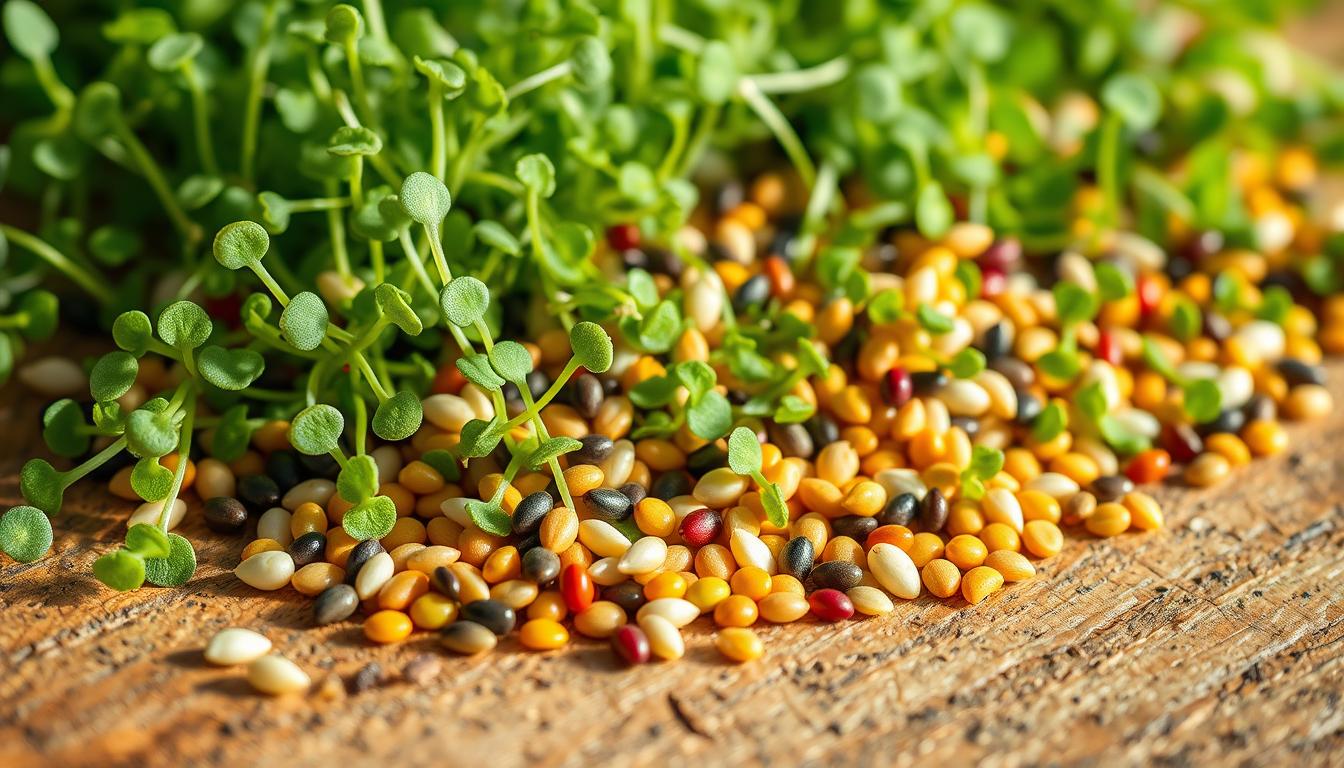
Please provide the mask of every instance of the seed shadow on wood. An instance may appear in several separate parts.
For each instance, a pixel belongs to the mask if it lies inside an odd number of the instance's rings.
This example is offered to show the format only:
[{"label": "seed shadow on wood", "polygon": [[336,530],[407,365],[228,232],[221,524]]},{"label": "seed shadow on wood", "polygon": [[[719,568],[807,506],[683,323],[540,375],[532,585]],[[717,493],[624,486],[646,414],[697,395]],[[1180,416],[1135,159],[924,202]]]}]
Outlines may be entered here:
[{"label": "seed shadow on wood", "polygon": [[198,684],[194,689],[200,693],[213,693],[236,698],[251,698],[256,694],[246,680],[245,674],[241,673],[235,676],[221,677]]},{"label": "seed shadow on wood", "polygon": [[216,669],[206,662],[201,649],[184,649],[167,654],[163,659],[165,663],[181,669],[193,670]]}]

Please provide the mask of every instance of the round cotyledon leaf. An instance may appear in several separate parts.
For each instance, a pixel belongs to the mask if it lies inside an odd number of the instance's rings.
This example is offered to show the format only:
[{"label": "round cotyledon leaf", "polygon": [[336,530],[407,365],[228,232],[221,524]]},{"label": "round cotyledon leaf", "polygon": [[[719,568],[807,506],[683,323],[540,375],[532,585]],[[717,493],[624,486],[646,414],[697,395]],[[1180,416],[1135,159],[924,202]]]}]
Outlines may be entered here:
[{"label": "round cotyledon leaf", "polygon": [[16,561],[22,563],[28,563],[36,561],[48,552],[53,542],[53,534],[50,522],[46,514],[34,507],[21,505],[11,508],[0,517],[0,550]]},{"label": "round cotyledon leaf", "polygon": [[216,261],[227,269],[234,270],[246,267],[252,267],[261,261],[268,251],[270,242],[266,229],[256,222],[246,220],[230,223],[219,230],[214,241],[213,252]]},{"label": "round cotyledon leaf", "polygon": [[337,448],[340,437],[344,429],[344,419],[340,411],[329,405],[320,403],[308,407],[298,413],[291,422],[289,436],[291,444],[302,453],[315,456],[328,453]]},{"label": "round cotyledon leaf", "polygon": [[423,409],[421,401],[414,393],[407,391],[400,391],[381,403],[376,410],[372,421],[373,431],[382,439],[392,441],[405,439],[415,434],[423,420]]}]

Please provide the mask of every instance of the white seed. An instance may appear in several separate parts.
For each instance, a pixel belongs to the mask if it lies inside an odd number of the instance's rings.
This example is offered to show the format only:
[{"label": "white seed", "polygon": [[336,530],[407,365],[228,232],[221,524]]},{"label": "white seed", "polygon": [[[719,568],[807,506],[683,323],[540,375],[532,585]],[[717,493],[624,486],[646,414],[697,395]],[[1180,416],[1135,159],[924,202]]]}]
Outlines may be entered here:
[{"label": "white seed", "polygon": [[894,610],[894,605],[886,593],[875,587],[864,585],[860,585],[847,590],[846,594],[850,599],[856,611],[861,614],[873,616],[891,614]]},{"label": "white seed", "polygon": [[269,653],[272,647],[271,641],[263,635],[249,629],[237,627],[230,627],[217,632],[208,643],[204,651],[204,658],[209,663],[222,666],[228,666],[248,663]]},{"label": "white seed", "polygon": [[[964,318],[953,314],[952,330],[933,337],[931,348],[936,352],[947,357],[953,356],[972,344],[975,334],[972,324]],[[953,313],[957,308],[953,306]]]},{"label": "white seed", "polygon": [[292,511],[302,504],[311,502],[324,507],[336,492],[336,486],[333,481],[322,478],[313,478],[300,482],[283,495],[281,503],[284,508]]},{"label": "white seed", "polygon": [[698,330],[705,332],[712,330],[721,320],[724,301],[724,289],[717,275],[711,271],[707,271],[694,277],[684,295],[683,302],[683,313],[693,321]]},{"label": "white seed", "polygon": [[1282,327],[1275,323],[1263,320],[1253,320],[1239,327],[1235,334],[1247,351],[1257,355],[1262,362],[1277,362],[1284,354],[1286,343],[1286,337]]},{"label": "white seed", "polygon": [[495,412],[493,402],[485,392],[473,383],[468,383],[459,391],[459,396],[469,404],[477,419],[489,422],[493,417]]},{"label": "white seed", "polygon": [[422,404],[425,419],[435,426],[447,432],[458,433],[468,421],[477,418],[473,408],[464,398],[451,394],[435,394],[424,399]]},{"label": "white seed", "polygon": [[330,305],[343,305],[347,303],[360,293],[365,286],[364,282],[359,278],[352,275],[347,278],[335,271],[329,270],[318,273],[316,283],[319,295]]},{"label": "white seed", "polygon": [[658,614],[648,614],[638,620],[638,625],[646,634],[652,655],[665,660],[674,660],[679,659],[685,654],[685,645],[684,640],[678,628],[669,620]]},{"label": "white seed", "polygon": [[362,600],[368,599],[378,594],[379,590],[391,579],[395,572],[395,564],[390,554],[386,552],[380,552],[368,560],[359,570],[356,578],[355,587],[358,597]]},{"label": "white seed", "polygon": [[472,499],[465,497],[452,497],[442,502],[440,509],[445,517],[463,527],[463,528],[474,527],[467,505]]},{"label": "white seed", "polygon": [[1245,367],[1233,365],[1222,370],[1218,375],[1216,380],[1221,396],[1221,408],[1225,409],[1240,408],[1250,400],[1254,393],[1254,380],[1252,374]]},{"label": "white seed", "polygon": [[638,610],[636,618],[637,622],[642,624],[648,616],[658,616],[664,618],[676,628],[686,627],[700,615],[699,608],[693,603],[681,598],[658,598],[647,603]]},{"label": "white seed", "polygon": [[272,695],[279,695],[305,692],[311,684],[309,676],[293,662],[279,655],[271,654],[257,659],[249,665],[247,675],[249,683],[258,691]]},{"label": "white seed", "polygon": [[748,490],[748,479],[735,473],[729,467],[721,467],[711,470],[699,479],[693,491],[693,496],[704,506],[716,509],[722,509],[731,506]]},{"label": "white seed", "polygon": [[597,466],[603,471],[603,487],[610,488],[617,488],[626,483],[634,467],[635,457],[634,445],[630,440],[622,439],[614,442],[612,450]]},{"label": "white seed", "polygon": [[887,498],[891,499],[904,493],[910,493],[922,500],[927,493],[927,488],[916,470],[905,468],[890,468],[878,471],[873,479],[881,485],[887,493]]},{"label": "white seed", "polygon": [[990,413],[998,418],[1007,420],[1016,418],[1018,403],[1017,394],[1012,385],[1002,373],[991,369],[985,369],[975,376],[973,381],[985,390],[990,399]]},{"label": "white seed", "polygon": [[1131,274],[1136,271],[1159,272],[1166,266],[1167,258],[1165,250],[1151,240],[1136,233],[1116,232],[1114,239],[1115,252],[1122,264],[1129,266]]},{"label": "white seed", "polygon": [[1003,523],[1008,525],[1018,532],[1022,532],[1024,525],[1023,511],[1018,500],[1009,490],[1002,488],[992,488],[986,492],[982,504],[982,510],[986,521],[990,523]]},{"label": "white seed", "polygon": [[1110,364],[1100,360],[1093,360],[1080,376],[1078,386],[1079,390],[1093,384],[1098,384],[1108,411],[1113,409],[1121,403],[1121,395],[1119,385],[1114,369]]},{"label": "white seed", "polygon": [[595,561],[589,566],[588,573],[592,581],[599,586],[613,586],[627,580],[627,576],[619,571],[619,559],[615,557],[605,557]]},{"label": "white seed", "polygon": [[982,387],[973,381],[964,379],[953,379],[939,391],[938,398],[944,404],[951,415],[960,416],[979,417],[989,410],[991,403],[991,399],[988,392]]},{"label": "white seed", "polygon": [[874,577],[882,587],[898,598],[913,599],[919,596],[921,584],[919,572],[909,555],[894,545],[883,542],[874,545],[868,553],[868,566]]},{"label": "white seed", "polygon": [[380,484],[384,484],[396,482],[398,474],[403,467],[404,463],[401,453],[394,445],[384,445],[374,450],[370,453],[378,469],[378,480]]},{"label": "white seed", "polygon": [[1291,244],[1296,234],[1296,226],[1294,222],[1286,213],[1279,211],[1270,211],[1254,219],[1254,228],[1256,241],[1262,251],[1273,254],[1282,251]]},{"label": "white seed", "polygon": [[48,356],[30,362],[20,367],[17,373],[18,380],[31,390],[39,394],[53,397],[83,393],[88,383],[87,377],[80,366],[68,358],[55,356]]},{"label": "white seed", "polygon": [[1115,453],[1103,443],[1094,438],[1085,436],[1074,439],[1072,450],[1092,458],[1097,464],[1102,476],[1119,474],[1119,461]]},{"label": "white seed", "polygon": [[1097,284],[1093,267],[1090,261],[1083,255],[1075,251],[1069,250],[1061,254],[1057,260],[1056,269],[1060,281],[1072,283],[1092,292],[1097,291]]},{"label": "white seed", "polygon": [[920,398],[925,408],[926,429],[939,434],[946,432],[951,427],[951,415],[947,406],[943,401],[934,397]]},{"label": "white seed", "polygon": [[[163,501],[156,501],[152,502],[146,502],[137,507],[128,520],[128,527],[136,524],[143,523],[157,526],[163,507]],[[185,501],[180,497],[174,501],[170,511],[167,528],[170,531],[175,529],[184,519],[187,509]]]},{"label": "white seed", "polygon": [[1177,366],[1177,373],[1182,377],[1189,380],[1214,379],[1219,375],[1221,369],[1216,363],[1203,361],[1186,361]]},{"label": "white seed", "polygon": [[912,270],[905,278],[906,306],[914,309],[923,304],[931,304],[937,300],[939,288],[939,281],[937,272],[932,267],[924,266]]},{"label": "white seed", "polygon": [[589,519],[579,523],[579,539],[581,543],[599,557],[619,558],[631,548],[631,543],[629,539],[611,524],[603,520]]},{"label": "white seed", "polygon": [[195,484],[195,488],[201,499],[206,499],[235,496],[236,491],[236,478],[227,464],[214,458],[203,458],[197,464],[197,472]]},{"label": "white seed", "polygon": [[293,540],[291,532],[291,513],[282,507],[273,507],[262,514],[258,520],[257,529],[257,538],[273,539],[283,546],[288,546]]},{"label": "white seed", "polygon": [[741,527],[733,530],[730,540],[730,549],[739,567],[754,566],[761,568],[771,575],[777,574],[777,566],[775,558],[768,546],[758,537]]},{"label": "white seed", "polygon": [[1076,494],[1080,489],[1078,483],[1070,478],[1060,473],[1052,472],[1045,472],[1025,484],[1024,490],[1038,490],[1059,500],[1063,500]]},{"label": "white seed", "polygon": [[1114,415],[1122,427],[1128,431],[1153,439],[1161,433],[1161,422],[1153,415],[1138,408],[1127,408],[1117,411]]},{"label": "white seed", "polygon": [[257,589],[268,591],[278,590],[289,584],[295,572],[294,562],[290,554],[284,551],[266,551],[255,554],[239,564],[233,572],[243,582]]},{"label": "white seed", "polygon": [[634,543],[619,560],[618,568],[621,573],[629,575],[637,575],[651,573],[661,567],[667,557],[668,549],[666,542],[661,538],[654,536],[645,536]]}]

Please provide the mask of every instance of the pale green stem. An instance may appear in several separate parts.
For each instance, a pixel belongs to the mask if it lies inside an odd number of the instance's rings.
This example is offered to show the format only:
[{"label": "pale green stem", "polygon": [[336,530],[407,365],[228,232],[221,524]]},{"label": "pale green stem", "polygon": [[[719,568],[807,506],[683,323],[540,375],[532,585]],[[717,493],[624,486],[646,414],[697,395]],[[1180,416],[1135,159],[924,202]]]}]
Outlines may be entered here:
[{"label": "pale green stem", "polygon": [[172,485],[168,495],[164,500],[157,525],[166,533],[168,529],[171,511],[182,489],[189,460],[195,414],[194,391],[187,396],[184,416],[179,432],[179,455]]},{"label": "pale green stem", "polygon": [[187,242],[189,247],[200,241],[202,236],[199,226],[190,220],[179,204],[173,191],[167,183],[157,162],[128,126],[123,121],[117,121],[116,135],[123,145],[155,193],[175,227]]},{"label": "pale green stem", "polygon": [[816,170],[800,139],[787,118],[774,103],[752,80],[745,78],[739,81],[737,88],[739,94],[773,133],[806,184],[810,186],[815,182]]},{"label": "pale green stem", "polygon": [[70,259],[45,241],[25,231],[6,224],[0,224],[0,233],[12,242],[36,255],[66,276],[102,303],[110,303],[113,299],[113,293],[108,289],[109,281]]},{"label": "pale green stem", "polygon": [[507,90],[506,94],[510,101],[514,100],[549,83],[567,76],[573,71],[573,65],[568,59],[560,63],[540,71],[516,83]]},{"label": "pale green stem", "polygon": [[444,180],[446,172],[446,155],[444,125],[444,103],[442,87],[436,79],[430,78],[428,92],[428,104],[431,127],[431,146],[430,167],[432,172],[440,181]]},{"label": "pale green stem", "polygon": [[278,0],[268,0],[265,6],[262,22],[256,44],[251,53],[251,59],[248,70],[248,87],[243,120],[240,167],[242,177],[249,185],[254,181],[254,167],[259,131],[262,103],[271,56],[270,40],[276,24],[278,9]]},{"label": "pale green stem", "polygon": [[797,93],[816,89],[836,84],[843,80],[850,72],[850,62],[847,56],[843,55],[813,67],[786,72],[754,74],[748,77],[762,93],[771,94]]},{"label": "pale green stem", "polygon": [[126,447],[127,440],[123,435],[83,463],[61,474],[62,481],[65,487],[72,485],[111,459]]},{"label": "pale green stem", "polygon": [[209,175],[218,176],[220,172],[211,135],[208,106],[200,76],[192,60],[188,60],[182,64],[182,72],[187,83],[191,99],[197,148],[205,171]]}]

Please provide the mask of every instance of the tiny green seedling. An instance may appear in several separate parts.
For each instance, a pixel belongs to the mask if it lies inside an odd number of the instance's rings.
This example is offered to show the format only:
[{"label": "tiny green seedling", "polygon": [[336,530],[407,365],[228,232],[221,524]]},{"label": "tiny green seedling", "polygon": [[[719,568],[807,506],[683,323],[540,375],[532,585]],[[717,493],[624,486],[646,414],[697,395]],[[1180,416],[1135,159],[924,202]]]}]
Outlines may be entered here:
[{"label": "tiny green seedling", "polygon": [[752,477],[760,489],[762,505],[771,524],[778,528],[787,527],[789,519],[789,510],[777,485],[768,481],[762,473],[762,453],[759,440],[752,430],[745,427],[738,427],[728,436],[728,466],[737,474]]}]

